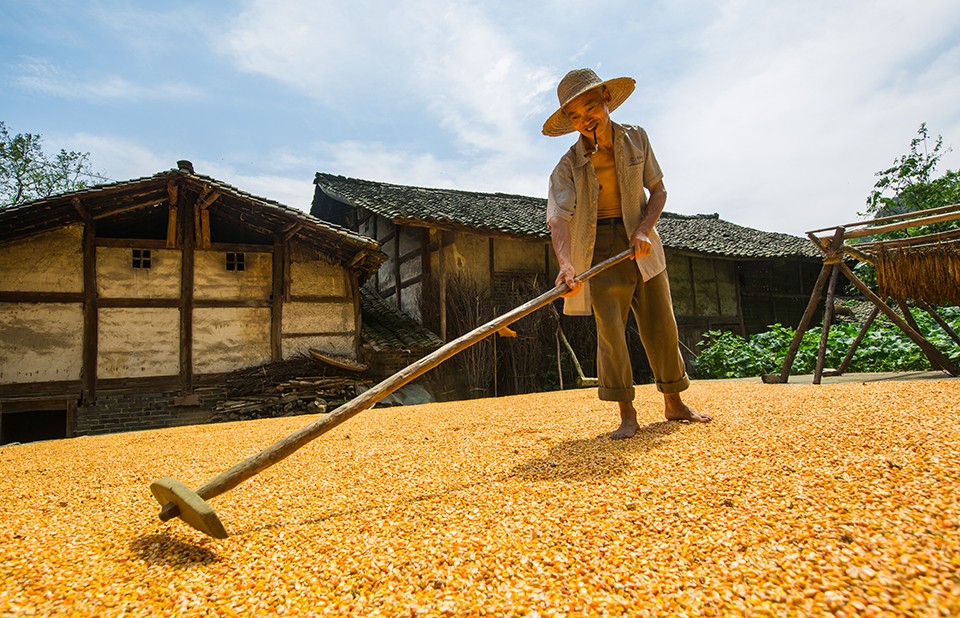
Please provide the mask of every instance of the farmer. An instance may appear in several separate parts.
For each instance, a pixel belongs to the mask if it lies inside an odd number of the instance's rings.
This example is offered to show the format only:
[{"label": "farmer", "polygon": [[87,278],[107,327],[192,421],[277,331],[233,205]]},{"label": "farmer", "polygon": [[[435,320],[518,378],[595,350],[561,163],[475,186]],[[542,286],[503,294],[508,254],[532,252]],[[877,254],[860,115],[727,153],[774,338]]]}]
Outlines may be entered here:
[{"label": "farmer", "polygon": [[[627,312],[632,308],[658,389],[664,396],[666,419],[709,423],[711,416],[694,411],[683,402],[680,395],[690,384],[679,348],[678,331],[673,311],[663,248],[655,227],[667,197],[660,170],[644,128],[613,123],[609,114],[624,102],[635,88],[635,79],[624,77],[603,81],[589,68],[570,71],[558,84],[559,109],[543,124],[543,135],[560,136],[576,131],[580,138],[562,157],[550,177],[546,216],[559,266],[558,284],[563,281],[571,288],[564,301],[565,315],[595,315],[598,339],[597,362],[600,400],[618,402],[621,424],[610,436],[615,439],[631,438],[639,429],[634,401],[633,374],[626,341]],[[634,259],[621,262],[585,282],[575,281],[575,275],[631,246],[634,250]]]}]

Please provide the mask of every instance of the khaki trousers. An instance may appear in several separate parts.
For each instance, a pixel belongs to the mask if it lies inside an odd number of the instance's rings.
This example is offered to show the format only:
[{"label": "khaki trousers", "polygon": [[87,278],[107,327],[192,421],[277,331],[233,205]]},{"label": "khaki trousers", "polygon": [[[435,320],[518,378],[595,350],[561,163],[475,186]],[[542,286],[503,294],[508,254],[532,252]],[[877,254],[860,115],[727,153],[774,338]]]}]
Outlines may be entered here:
[{"label": "khaki trousers", "polygon": [[[678,331],[673,310],[668,278],[666,271],[644,282],[639,269],[631,260],[625,260],[590,279],[592,307],[595,318],[598,338],[597,361],[599,389],[599,399],[609,401],[632,401],[635,395],[632,369],[626,339],[626,326],[631,308],[637,322],[642,343],[659,391],[665,393],[678,393],[688,388],[690,383],[679,348]],[[626,250],[629,242],[622,222],[602,220],[598,223],[593,265]]]}]

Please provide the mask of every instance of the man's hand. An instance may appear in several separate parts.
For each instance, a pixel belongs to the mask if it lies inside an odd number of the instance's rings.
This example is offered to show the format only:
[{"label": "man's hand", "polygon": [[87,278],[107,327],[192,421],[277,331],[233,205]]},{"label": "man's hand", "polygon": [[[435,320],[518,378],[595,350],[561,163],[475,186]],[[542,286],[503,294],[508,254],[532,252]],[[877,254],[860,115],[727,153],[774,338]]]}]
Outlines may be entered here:
[{"label": "man's hand", "polygon": [[637,229],[632,236],[630,240],[630,245],[634,250],[634,254],[633,258],[636,259],[649,255],[652,249],[652,243],[647,234],[640,229]]},{"label": "man's hand", "polygon": [[583,286],[583,282],[576,279],[576,272],[571,264],[561,265],[558,276],[556,280],[556,285],[565,282],[570,290],[560,295],[565,298],[571,297],[579,293]]}]

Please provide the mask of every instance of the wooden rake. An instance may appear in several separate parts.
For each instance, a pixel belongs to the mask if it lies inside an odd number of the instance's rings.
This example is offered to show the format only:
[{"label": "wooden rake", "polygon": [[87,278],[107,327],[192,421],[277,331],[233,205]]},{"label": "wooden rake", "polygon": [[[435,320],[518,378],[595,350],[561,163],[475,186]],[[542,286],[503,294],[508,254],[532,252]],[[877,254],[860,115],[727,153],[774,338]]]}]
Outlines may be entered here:
[{"label": "wooden rake", "polygon": [[[512,323],[549,304],[570,289],[565,283],[560,283],[551,290],[447,343],[430,354],[415,362],[334,410],[227,470],[194,491],[182,483],[168,476],[156,480],[150,486],[151,491],[161,506],[159,517],[162,522],[178,517],[194,528],[214,538],[227,538],[228,534],[218,516],[206,501],[226,492],[293,453],[309,442],[373,405],[391,393],[458,353]],[[632,256],[634,251],[630,248],[586,270],[575,279],[581,282]]]}]

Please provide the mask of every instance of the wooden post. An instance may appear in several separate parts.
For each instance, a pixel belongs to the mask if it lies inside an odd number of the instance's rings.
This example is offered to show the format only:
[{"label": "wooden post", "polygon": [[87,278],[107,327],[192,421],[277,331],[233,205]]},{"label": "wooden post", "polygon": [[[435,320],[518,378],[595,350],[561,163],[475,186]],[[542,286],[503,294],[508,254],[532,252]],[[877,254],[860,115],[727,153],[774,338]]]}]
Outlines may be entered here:
[{"label": "wooden post", "polygon": [[282,312],[284,300],[283,290],[284,286],[284,264],[286,257],[285,244],[283,238],[275,234],[274,239],[272,258],[271,320],[271,329],[270,340],[272,361],[277,362],[283,360],[282,343]]},{"label": "wooden post", "polygon": [[951,338],[955,342],[960,346],[960,337],[929,303],[922,301],[917,302],[937,323]]},{"label": "wooden post", "polygon": [[178,186],[172,179],[167,184],[168,196],[168,221],[166,241],[166,247],[171,249],[177,247],[178,213]]},{"label": "wooden post", "polygon": [[66,426],[65,437],[70,438],[75,437],[77,424],[77,403],[76,399],[68,399],[66,402]]},{"label": "wooden post", "polygon": [[[193,390],[193,318],[195,263],[196,231],[195,224],[198,219],[198,210],[194,202],[193,207],[194,216],[181,216],[182,232],[181,286],[180,295],[180,381],[182,394],[191,394]],[[178,199],[180,203],[178,208],[182,213],[186,208],[184,192],[180,192]]]},{"label": "wooden post", "polygon": [[[898,299],[897,302],[905,320],[917,333],[921,332],[919,327],[912,314],[905,300]],[[937,360],[933,358],[923,350],[934,369],[946,369],[940,365]]]},{"label": "wooden post", "polygon": [[98,372],[98,325],[99,315],[96,267],[96,226],[94,220],[82,206],[79,199],[74,198],[73,204],[84,220],[83,239],[83,349],[81,383],[81,400],[84,405],[90,405],[96,402],[96,388]]},{"label": "wooden post", "polygon": [[854,355],[856,350],[862,342],[866,334],[876,318],[879,312],[879,308],[874,306],[871,313],[858,334],[844,358],[840,366],[837,371],[837,375],[841,375],[845,373]]},{"label": "wooden post", "polygon": [[439,247],[438,256],[439,263],[440,325],[440,336],[442,341],[447,342],[447,312],[446,308],[447,300],[447,279],[445,265],[445,256],[444,233],[443,229],[438,229],[438,243]]},{"label": "wooden post", "polygon": [[833,316],[834,310],[833,305],[835,297],[835,289],[839,273],[839,267],[834,263],[832,270],[825,304],[825,308],[820,342],[818,352],[816,367],[813,379],[813,384],[819,385],[822,378],[829,332]]}]

